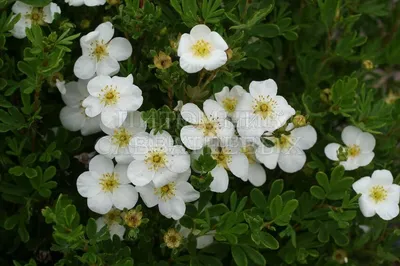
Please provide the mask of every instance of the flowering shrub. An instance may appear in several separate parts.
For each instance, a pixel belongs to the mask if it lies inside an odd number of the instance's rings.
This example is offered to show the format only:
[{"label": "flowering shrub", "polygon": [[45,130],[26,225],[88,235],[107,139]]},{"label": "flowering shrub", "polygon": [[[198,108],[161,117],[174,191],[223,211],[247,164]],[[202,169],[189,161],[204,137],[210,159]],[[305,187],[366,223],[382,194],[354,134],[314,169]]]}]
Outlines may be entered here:
[{"label": "flowering shrub", "polygon": [[299,1],[247,0],[0,0],[0,112],[1,152],[0,198],[1,265],[208,265],[393,265],[400,262],[399,226],[400,176],[399,146],[400,132],[400,30],[400,4],[396,1],[370,0],[305,0]]}]

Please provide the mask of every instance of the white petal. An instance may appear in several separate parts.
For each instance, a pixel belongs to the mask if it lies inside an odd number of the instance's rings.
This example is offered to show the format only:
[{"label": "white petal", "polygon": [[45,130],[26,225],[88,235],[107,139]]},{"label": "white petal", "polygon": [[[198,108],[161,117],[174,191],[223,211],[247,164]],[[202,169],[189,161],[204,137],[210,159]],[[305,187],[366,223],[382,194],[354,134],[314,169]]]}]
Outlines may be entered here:
[{"label": "white petal", "polygon": [[249,164],[248,175],[248,179],[252,185],[258,187],[262,185],[266,182],[266,173],[264,169],[261,165],[257,163],[252,163],[254,164]]},{"label": "white petal", "polygon": [[32,12],[33,6],[31,6],[20,1],[16,1],[12,7],[12,12],[18,14],[22,14],[24,15],[28,14]]},{"label": "white petal", "polygon": [[[80,38],[80,45],[82,50],[82,54],[86,56],[92,56],[92,48],[96,41],[98,41],[99,36],[99,32],[93,31],[85,35]],[[95,61],[97,60],[93,58],[94,62]]]},{"label": "white petal", "polygon": [[190,183],[186,182],[180,182],[176,184],[176,196],[180,198],[185,202],[191,202],[195,201],[200,198],[200,193],[194,189]]},{"label": "white petal", "polygon": [[125,209],[123,208],[129,209],[133,208],[136,204],[138,200],[138,194],[135,188],[131,185],[120,185],[119,187],[112,192],[112,199],[113,205],[117,208],[121,210]]},{"label": "white petal", "polygon": [[123,124],[122,126],[128,130],[128,131],[134,135],[139,134],[137,133],[143,132],[145,131],[147,127],[147,123],[142,119],[142,115],[141,112],[137,111],[133,111],[135,112],[129,112],[126,119]]},{"label": "white petal", "polygon": [[96,220],[97,232],[99,232],[105,225],[106,227],[105,219],[104,217],[100,217]]},{"label": "white petal", "polygon": [[372,183],[376,184],[385,185],[391,185],[393,182],[393,176],[391,172],[387,170],[375,170],[372,175],[371,178]]},{"label": "white petal", "polygon": [[60,119],[61,123],[67,130],[72,131],[76,131],[80,130],[83,126],[85,122],[85,116],[80,108],[70,107],[66,106],[61,109],[60,115]]},{"label": "white petal", "polygon": [[111,238],[114,236],[112,235],[117,235],[122,241],[123,239],[123,237],[126,230],[125,227],[117,223],[112,223],[110,227],[109,226],[109,230]]},{"label": "white petal", "polygon": [[125,120],[127,116],[127,111],[112,107],[106,107],[102,110],[101,115],[101,120],[104,125],[110,128],[117,128],[121,126]]},{"label": "white petal", "polygon": [[[27,20],[23,17],[21,17],[18,22],[14,25],[13,29],[11,30],[10,31],[15,38],[22,39],[26,37],[26,28],[31,28],[31,21],[29,20]],[[12,18],[13,18],[17,15],[13,15]]]},{"label": "white petal", "polygon": [[231,97],[233,97],[239,100],[246,92],[243,88],[242,86],[236,85],[234,86],[233,86],[230,92]]},{"label": "white petal", "polygon": [[159,210],[161,214],[168,218],[173,218],[174,220],[178,220],[183,217],[184,213],[185,215],[186,208],[185,204],[182,199],[175,197],[174,197],[169,200],[165,201],[160,201],[159,204]]},{"label": "white petal", "polygon": [[168,167],[170,171],[177,173],[182,173],[186,171],[186,170],[190,168],[190,157],[189,155],[183,146],[179,145],[174,145],[176,146],[171,147],[167,158],[167,167]]},{"label": "white petal", "polygon": [[142,186],[137,186],[136,189],[139,193],[142,199],[146,206],[150,208],[155,206],[159,203],[159,199],[158,198],[154,193],[154,185],[151,183],[148,184],[150,185]]},{"label": "white petal", "polygon": [[151,182],[154,178],[155,174],[155,172],[149,170],[148,167],[144,161],[139,161],[135,160],[130,163],[128,167],[128,174],[127,172],[128,177],[132,183],[136,186],[144,186]]},{"label": "white petal", "polygon": [[357,141],[356,139],[356,144],[360,146],[361,151],[364,152],[373,151],[374,147],[375,149],[376,141],[372,134],[365,132],[361,132],[363,133],[358,134]]},{"label": "white petal", "polygon": [[392,202],[398,204],[400,200],[400,186],[395,184],[391,185],[387,188],[387,190],[388,194],[387,199],[388,202]]},{"label": "white petal", "polygon": [[105,22],[99,25],[98,25],[95,31],[99,32],[100,36],[99,35],[100,40],[102,40],[106,43],[108,43],[112,38],[114,34],[114,28],[111,22]]},{"label": "white petal", "polygon": [[82,56],[78,58],[74,65],[74,72],[75,76],[81,79],[89,79],[95,75],[96,71],[96,62],[94,58],[89,56],[83,55]]},{"label": "white petal", "polygon": [[106,0],[84,0],[85,5],[88,6],[95,6],[104,5],[106,2]]},{"label": "white petal", "polygon": [[[82,101],[89,95],[87,91],[86,87],[82,88],[82,82],[80,82],[72,81],[65,84],[66,89],[66,93],[65,94],[61,96],[65,104],[69,106],[79,107]],[[82,92],[84,93],[85,91],[86,89],[86,94],[82,94]]]},{"label": "white petal", "polygon": [[276,96],[277,92],[277,85],[274,80],[270,79],[266,79],[268,80],[260,81],[252,81],[249,86],[249,89],[251,96],[257,99],[261,96]]},{"label": "white petal", "polygon": [[202,39],[206,38],[211,32],[210,28],[207,26],[203,24],[200,24],[195,26],[191,29],[190,34],[195,40]]},{"label": "white petal", "polygon": [[145,160],[146,155],[149,151],[151,147],[152,141],[149,134],[146,132],[141,132],[137,134],[131,139],[131,140],[128,147],[129,149],[130,154],[134,157],[135,160],[141,160],[141,161]]},{"label": "white petal", "polygon": [[306,161],[306,156],[303,150],[299,149],[294,146],[288,151],[286,150],[282,150],[279,157],[278,162],[279,167],[285,172],[288,173],[293,173],[298,171],[302,169]]},{"label": "white petal", "polygon": [[81,134],[84,136],[97,133],[101,131],[100,126],[99,126],[101,122],[100,116],[97,116],[92,118],[88,117],[87,117],[83,126],[81,129]]},{"label": "white petal", "polygon": [[187,182],[189,179],[191,175],[191,170],[189,167],[189,169],[182,173],[178,174],[176,179],[175,182],[178,183],[183,182]]},{"label": "white petal", "polygon": [[177,173],[175,173],[169,170],[168,168],[164,167],[159,169],[158,170],[155,174],[153,180],[152,180],[155,187],[160,187],[165,185],[176,180],[177,176]]},{"label": "white petal", "polygon": [[371,178],[368,176],[366,176],[361,178],[352,184],[352,186],[353,190],[358,194],[362,193],[360,194],[368,193],[368,191],[370,187],[371,182]]},{"label": "white petal", "polygon": [[179,61],[180,67],[186,72],[190,74],[190,73],[194,73],[198,72],[204,67],[204,63],[203,60],[201,60],[193,56],[193,54],[189,53],[184,53],[186,54],[182,54]]},{"label": "white petal", "polygon": [[169,149],[173,146],[173,141],[172,137],[168,132],[163,130],[162,132],[155,133],[155,129],[151,130],[149,137],[150,136],[151,138],[153,147],[162,147],[168,150]]},{"label": "white petal", "polygon": [[350,146],[356,144],[358,135],[363,132],[358,128],[353,126],[347,126],[342,132],[341,137],[344,143],[348,146]]},{"label": "white petal", "polygon": [[219,50],[213,50],[207,60],[204,60],[204,68],[209,71],[212,71],[224,65],[227,61],[227,53],[226,55],[225,51]]},{"label": "white petal", "polygon": [[350,171],[354,170],[360,167],[359,166],[359,165],[356,159],[352,158],[350,158],[346,161],[343,161],[339,163],[346,169],[344,170]]},{"label": "white petal", "polygon": [[229,178],[226,170],[222,167],[217,165],[211,172],[211,174],[213,177],[214,178],[210,185],[210,190],[213,192],[222,193],[226,191],[228,187],[229,182]]},{"label": "white petal", "polygon": [[114,85],[115,85],[118,87],[118,91],[122,94],[131,94],[132,89],[133,90],[132,86],[136,86],[133,83],[133,76],[134,75],[130,74],[126,77],[123,77],[115,76],[111,78]]},{"label": "white petal", "polygon": [[204,145],[205,144],[205,140],[204,135],[202,130],[190,125],[189,126],[185,126],[181,129],[180,134],[181,140],[182,142],[188,149],[195,150],[201,149]]},{"label": "white petal", "polygon": [[384,220],[391,220],[395,218],[399,215],[399,207],[398,203],[388,202],[386,202],[378,205],[376,209],[376,213]]},{"label": "white petal", "polygon": [[97,66],[96,71],[97,75],[109,75],[111,76],[118,73],[120,69],[120,66],[117,60],[114,58],[110,56],[107,56],[97,63]]},{"label": "white petal", "polygon": [[365,217],[370,217],[374,216],[376,212],[375,211],[376,206],[374,202],[371,200],[370,200],[368,195],[364,194],[359,198],[359,206],[362,213]]},{"label": "white petal", "polygon": [[95,97],[99,97],[103,94],[102,90],[107,86],[111,86],[113,85],[113,81],[110,76],[104,75],[99,75],[90,80],[87,85],[87,89],[89,94]]},{"label": "white petal", "polygon": [[255,154],[257,159],[262,163],[269,169],[275,169],[277,165],[280,152],[276,147],[272,147],[270,148],[263,145],[259,145],[255,152]]},{"label": "white petal", "polygon": [[196,248],[198,249],[202,249],[210,245],[214,242],[214,237],[211,235],[204,235],[196,238]]},{"label": "white petal", "polygon": [[203,103],[203,109],[208,119],[216,121],[221,121],[226,119],[227,118],[227,114],[223,107],[217,102],[213,100],[209,99]]},{"label": "white petal", "polygon": [[222,105],[222,103],[226,97],[227,98],[230,97],[229,89],[226,85],[220,92],[214,94],[215,98],[218,103]]},{"label": "white petal", "polygon": [[58,79],[56,79],[56,86],[58,89],[61,95],[62,95],[66,94],[66,90],[65,81],[61,81]]},{"label": "white petal", "polygon": [[114,170],[114,174],[115,173],[118,175],[119,183],[125,185],[125,184],[129,184],[131,183],[127,175],[128,167],[128,165],[119,163],[115,166]]},{"label": "white petal", "polygon": [[303,127],[297,128],[291,131],[291,135],[294,139],[295,143],[296,146],[303,150],[305,150],[309,149],[313,146],[314,146],[317,140],[317,134],[315,130],[312,126],[308,125]]},{"label": "white petal", "polygon": [[192,103],[188,103],[184,105],[183,106],[180,113],[181,113],[182,118],[186,121],[192,124],[200,124],[204,117],[204,113],[202,112],[198,106]]},{"label": "white petal", "polygon": [[101,214],[105,214],[109,212],[113,206],[110,193],[103,193],[101,192],[95,196],[88,198],[87,202],[88,204],[89,209],[93,211],[94,212]]},{"label": "white petal", "polygon": [[120,148],[118,153],[120,154],[116,155],[115,154],[115,159],[117,163],[122,164],[124,164],[129,165],[134,159],[129,153],[128,149],[126,148]]},{"label": "white petal", "polygon": [[233,123],[227,120],[223,120],[217,128],[217,132],[216,132],[219,139],[223,142],[227,142],[234,135],[234,131],[235,127],[234,127]]},{"label": "white petal", "polygon": [[89,167],[89,171],[94,172],[100,175],[108,173],[112,173],[114,170],[114,165],[111,159],[104,157],[106,156],[100,155],[98,155],[96,156],[90,160]]},{"label": "white petal", "polygon": [[233,175],[240,178],[241,177],[247,176],[249,168],[249,163],[247,157],[242,153],[235,153],[237,154],[232,154],[231,161],[228,162],[228,166]]},{"label": "white petal", "polygon": [[78,177],[77,182],[77,189],[79,194],[84,197],[92,197],[98,194],[102,189],[102,188],[99,182],[99,179],[94,176],[90,171],[85,171],[87,172],[84,172]]},{"label": "white petal", "polygon": [[54,3],[50,3],[50,4],[44,7],[43,10],[43,21],[47,23],[52,23],[54,19],[54,17],[56,13],[61,14],[61,10],[59,6],[58,5]]},{"label": "white petal", "polygon": [[219,33],[213,31],[213,32],[210,33],[209,36],[210,41],[214,47],[216,49],[224,51],[228,49],[229,48],[227,44],[224,39],[223,39]]},{"label": "white petal", "polygon": [[142,96],[128,95],[123,95],[119,100],[117,106],[120,110],[134,111],[138,110],[141,106],[143,102],[143,98]]},{"label": "white petal", "polygon": [[340,145],[336,143],[331,143],[327,145],[324,150],[326,156],[331,160],[337,161],[339,160],[337,156],[337,152],[340,147]]},{"label": "white petal", "polygon": [[66,0],[64,1],[70,5],[68,6],[80,6],[84,4],[84,0]]},{"label": "white petal", "polygon": [[180,58],[183,54],[188,53],[192,52],[191,51],[191,48],[193,44],[193,40],[191,36],[189,34],[185,33],[180,37],[177,53],[177,54]]},{"label": "white petal", "polygon": [[100,154],[104,155],[109,158],[112,159],[118,154],[118,146],[113,143],[111,137],[109,136],[104,136],[97,141],[94,148]]},{"label": "white petal", "polygon": [[373,159],[374,157],[374,153],[372,152],[368,152],[366,153],[362,153],[358,155],[358,156],[354,158],[359,166],[365,166],[369,164]]},{"label": "white petal", "polygon": [[94,97],[92,96],[88,96],[82,103],[82,107],[86,108],[85,109],[85,114],[90,117],[94,117],[100,114],[103,108],[102,104],[100,102],[99,98]]},{"label": "white petal", "polygon": [[132,46],[130,42],[125,38],[118,37],[111,40],[108,46],[108,51],[111,57],[115,58],[118,61],[122,61],[128,59],[132,54]]}]

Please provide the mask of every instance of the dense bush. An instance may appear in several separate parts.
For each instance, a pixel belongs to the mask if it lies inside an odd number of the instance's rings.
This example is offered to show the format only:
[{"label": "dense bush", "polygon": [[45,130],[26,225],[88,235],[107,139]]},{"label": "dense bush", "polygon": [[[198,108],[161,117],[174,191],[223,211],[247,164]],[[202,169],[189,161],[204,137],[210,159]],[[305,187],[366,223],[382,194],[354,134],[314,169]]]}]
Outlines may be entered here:
[{"label": "dense bush", "polygon": [[400,107],[400,4],[396,1],[374,0],[281,0],[64,0],[0,0],[0,119],[1,145],[0,203],[1,265],[324,265],[391,265],[400,262],[399,223],[400,177],[399,171]]}]

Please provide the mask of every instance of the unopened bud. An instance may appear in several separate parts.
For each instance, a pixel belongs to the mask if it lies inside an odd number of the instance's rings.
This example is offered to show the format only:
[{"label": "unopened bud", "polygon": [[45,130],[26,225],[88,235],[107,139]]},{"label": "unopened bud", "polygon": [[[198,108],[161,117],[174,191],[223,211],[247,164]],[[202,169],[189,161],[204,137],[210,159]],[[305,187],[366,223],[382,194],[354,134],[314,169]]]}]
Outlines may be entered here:
[{"label": "unopened bud", "polygon": [[385,97],[385,101],[387,104],[391,104],[395,103],[399,98],[400,100],[400,94],[396,93],[393,93],[393,91],[390,91],[388,95]]},{"label": "unopened bud", "polygon": [[225,51],[227,55],[228,60],[229,60],[233,57],[233,53],[232,49],[229,49]]},{"label": "unopened bud", "polygon": [[362,63],[364,68],[367,70],[372,70],[374,67],[374,65],[372,61],[370,60],[364,60]]},{"label": "unopened bud", "polygon": [[296,115],[293,119],[293,121],[292,121],[295,127],[302,127],[306,125],[307,124],[307,120],[306,120],[305,116],[301,115]]},{"label": "unopened bud", "polygon": [[320,97],[321,101],[328,104],[330,103],[332,98],[331,94],[331,90],[330,88],[326,88],[320,92]]},{"label": "unopened bud", "polygon": [[127,212],[124,217],[125,224],[132,228],[137,228],[141,225],[142,221],[143,214],[142,212],[135,209],[134,209]]},{"label": "unopened bud", "polygon": [[64,80],[64,78],[62,74],[63,73],[57,72],[52,75],[53,76],[48,77],[48,82],[51,87],[56,87],[57,84],[57,80],[62,81]]},{"label": "unopened bud", "polygon": [[340,264],[344,264],[348,263],[348,261],[347,252],[345,250],[341,249],[337,249],[333,254],[332,258],[338,263]]},{"label": "unopened bud", "polygon": [[348,153],[349,153],[347,148],[342,146],[337,150],[337,156],[340,162],[341,161],[347,161],[348,157]]},{"label": "unopened bud", "polygon": [[91,25],[91,21],[87,19],[83,19],[80,24],[80,28],[83,29],[88,29]]},{"label": "unopened bud", "polygon": [[182,235],[173,228],[169,229],[168,230],[164,235],[163,238],[165,243],[168,248],[172,249],[177,248],[181,245],[182,241]]},{"label": "unopened bud", "polygon": [[169,68],[172,64],[172,60],[171,57],[163,52],[159,52],[159,54],[154,57],[153,60],[155,66],[159,69],[165,69]]}]

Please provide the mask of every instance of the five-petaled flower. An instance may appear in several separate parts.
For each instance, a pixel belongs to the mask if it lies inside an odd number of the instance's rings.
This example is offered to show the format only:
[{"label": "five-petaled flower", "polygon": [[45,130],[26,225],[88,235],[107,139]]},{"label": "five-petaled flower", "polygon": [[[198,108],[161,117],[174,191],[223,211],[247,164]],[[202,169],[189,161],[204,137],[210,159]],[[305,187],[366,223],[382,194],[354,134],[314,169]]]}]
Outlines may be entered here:
[{"label": "five-petaled flower", "polygon": [[236,112],[235,113],[236,109],[238,103],[241,98],[246,92],[241,86],[237,85],[233,86],[231,90],[226,86],[219,92],[214,94],[216,101],[224,108],[228,115],[228,117],[231,117],[233,122],[236,122],[236,116],[235,118]]},{"label": "five-petaled flower", "polygon": [[91,79],[97,72],[97,75],[107,75],[111,76],[118,73],[120,69],[119,61],[127,60],[132,55],[132,47],[130,43],[127,39],[120,37],[112,38],[114,34],[114,27],[109,21],[101,24],[93,31],[80,38],[80,43],[82,50],[82,56],[79,57],[75,63],[74,68],[74,73],[78,78],[85,79]]}]

